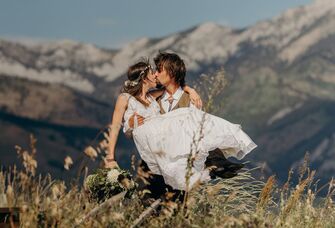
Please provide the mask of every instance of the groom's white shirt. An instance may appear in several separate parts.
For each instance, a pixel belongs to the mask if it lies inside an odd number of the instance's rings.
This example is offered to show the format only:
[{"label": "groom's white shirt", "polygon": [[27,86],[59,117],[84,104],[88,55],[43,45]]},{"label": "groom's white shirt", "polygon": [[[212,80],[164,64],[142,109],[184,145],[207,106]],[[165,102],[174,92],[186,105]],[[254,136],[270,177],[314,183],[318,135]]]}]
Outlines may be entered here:
[{"label": "groom's white shirt", "polygon": [[[172,105],[171,110],[177,105],[184,92],[184,91],[180,86],[172,96],[173,97],[173,101]],[[170,96],[170,95],[166,90],[162,96],[161,103],[162,107],[166,114],[168,111],[168,109],[170,104],[168,100],[168,99]],[[190,106],[191,107],[195,107],[196,109],[196,107],[191,101]]]},{"label": "groom's white shirt", "polygon": [[[168,107],[169,109],[170,104],[168,100],[170,96],[170,95],[166,90],[162,96],[161,103],[162,107],[166,114],[168,111]],[[173,100],[171,110],[172,110],[179,101],[181,97],[184,92],[180,86],[173,95],[172,94]]]},{"label": "groom's white shirt", "polygon": [[124,132],[126,136],[131,137],[132,137],[132,132],[133,128],[130,127],[128,121],[125,121],[123,124],[123,132]]}]

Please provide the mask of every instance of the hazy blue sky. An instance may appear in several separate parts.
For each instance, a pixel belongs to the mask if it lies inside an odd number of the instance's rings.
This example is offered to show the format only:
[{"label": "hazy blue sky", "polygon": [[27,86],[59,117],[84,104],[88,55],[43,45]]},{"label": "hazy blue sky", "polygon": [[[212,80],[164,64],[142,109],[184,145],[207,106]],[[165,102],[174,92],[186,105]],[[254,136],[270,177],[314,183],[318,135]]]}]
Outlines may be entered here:
[{"label": "hazy blue sky", "polygon": [[141,37],[159,37],[187,29],[204,22],[210,21],[235,27],[243,27],[253,24],[258,21],[276,16],[286,9],[309,3],[313,0],[195,0],[81,0],[0,0],[0,37],[23,39],[41,40],[70,39],[97,44],[98,46],[111,47],[119,47],[128,42]]}]

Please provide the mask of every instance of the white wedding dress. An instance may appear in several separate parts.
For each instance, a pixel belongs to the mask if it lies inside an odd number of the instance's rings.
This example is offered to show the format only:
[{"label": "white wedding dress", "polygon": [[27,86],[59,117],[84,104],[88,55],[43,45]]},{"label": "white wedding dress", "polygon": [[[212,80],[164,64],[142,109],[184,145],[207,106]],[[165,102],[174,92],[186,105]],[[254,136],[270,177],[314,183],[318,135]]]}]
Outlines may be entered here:
[{"label": "white wedding dress", "polygon": [[[210,180],[209,170],[205,168],[205,161],[208,155],[208,152],[217,148],[221,149],[226,157],[233,157],[241,159],[257,146],[242,130],[240,125],[231,123],[223,119],[204,112],[193,107],[184,108],[180,108],[162,115],[160,113],[160,108],[155,99],[149,97],[151,104],[147,107],[128,94],[129,97],[127,109],[124,116],[126,122],[135,112],[139,115],[145,117],[145,122],[142,126],[134,127],[132,134],[137,148],[142,159],[145,161],[152,172],[163,176],[165,183],[176,189],[183,190],[190,189],[197,181],[204,182]],[[194,159],[188,184],[186,182],[188,158],[191,153]]]}]

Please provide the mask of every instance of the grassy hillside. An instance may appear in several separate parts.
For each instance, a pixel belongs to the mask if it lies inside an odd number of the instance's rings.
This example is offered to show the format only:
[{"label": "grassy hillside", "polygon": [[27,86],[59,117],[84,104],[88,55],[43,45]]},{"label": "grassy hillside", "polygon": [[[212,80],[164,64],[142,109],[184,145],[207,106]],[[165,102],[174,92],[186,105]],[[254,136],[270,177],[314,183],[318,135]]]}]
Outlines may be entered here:
[{"label": "grassy hillside", "polygon": [[[84,161],[90,165],[90,170],[99,165],[99,163],[91,163],[84,155],[84,149],[90,145],[96,146],[103,135],[101,135],[95,140],[101,129],[89,127],[76,127],[50,123],[50,122],[34,120],[17,116],[2,112],[0,112],[0,124],[2,131],[0,131],[1,145],[1,166],[8,167],[17,164],[17,154],[15,149],[15,145],[19,145],[25,147],[29,147],[29,140],[31,133],[37,140],[36,147],[39,152],[36,158],[39,164],[37,168],[38,172],[45,174],[49,173],[58,178],[68,181],[76,177],[80,164]],[[134,148],[133,140],[127,139],[124,135],[120,135],[119,141],[117,145],[119,148],[116,155],[121,166],[129,168],[131,155],[136,152],[128,148]],[[74,168],[72,172],[66,172],[63,166],[63,163],[66,156],[71,156],[74,162]]]},{"label": "grassy hillside", "polygon": [[[253,170],[245,170],[236,177],[225,180],[215,180],[210,183],[196,186],[190,190],[185,204],[168,201],[160,202],[160,210],[141,218],[137,227],[332,227],[335,223],[335,207],[333,202],[335,190],[333,181],[325,186],[328,194],[321,199],[318,194],[319,188],[315,189],[314,173],[309,170],[305,163],[298,176],[293,176],[283,185],[278,185],[275,178],[271,177],[265,182],[255,180],[251,175]],[[64,182],[54,179],[50,176],[42,177],[35,174],[34,161],[34,150],[28,152],[29,156],[24,159],[27,168],[22,170],[14,169],[0,171],[0,194],[5,194],[8,207],[21,207],[20,222],[20,227],[73,227],[85,217],[84,221],[77,227],[131,227],[147,208],[143,206],[136,192],[130,199],[122,199],[106,206],[102,206],[90,200],[85,186],[79,183],[66,186]],[[293,179],[297,179],[298,185],[290,184]],[[89,215],[95,209],[96,213]]]}]

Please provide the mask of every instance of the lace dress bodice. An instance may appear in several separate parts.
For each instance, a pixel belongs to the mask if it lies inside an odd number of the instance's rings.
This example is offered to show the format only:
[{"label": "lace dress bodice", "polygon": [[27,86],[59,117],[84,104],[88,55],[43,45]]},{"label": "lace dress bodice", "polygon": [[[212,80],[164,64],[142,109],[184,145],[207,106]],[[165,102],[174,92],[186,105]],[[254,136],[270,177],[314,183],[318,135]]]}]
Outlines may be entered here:
[{"label": "lace dress bodice", "polygon": [[129,118],[136,112],[137,114],[142,116],[147,120],[148,120],[152,117],[154,117],[158,115],[160,115],[160,107],[156,100],[152,97],[149,94],[148,99],[151,102],[149,106],[145,106],[141,103],[134,97],[128,94],[124,93],[124,95],[128,97],[128,106],[126,111],[125,112],[124,117],[124,121],[127,122],[128,122]]}]

